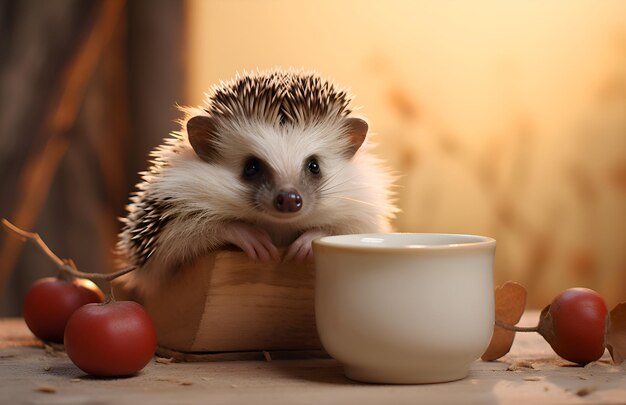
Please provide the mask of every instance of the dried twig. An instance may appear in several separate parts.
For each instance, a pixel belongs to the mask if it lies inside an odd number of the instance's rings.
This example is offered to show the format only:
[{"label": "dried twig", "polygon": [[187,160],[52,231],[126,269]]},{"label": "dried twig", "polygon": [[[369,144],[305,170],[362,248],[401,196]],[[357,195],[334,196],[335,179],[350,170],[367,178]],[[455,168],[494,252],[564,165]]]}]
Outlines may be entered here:
[{"label": "dried twig", "polygon": [[14,225],[9,221],[3,218],[2,223],[7,229],[18,235],[23,242],[29,241],[33,243],[46,255],[51,258],[54,263],[59,267],[64,266],[64,262],[59,257],[55,255],[43,241],[40,236],[36,233],[32,233],[24,231]]},{"label": "dried twig", "polygon": [[30,242],[34,244],[48,257],[56,264],[59,269],[59,271],[75,277],[78,277],[108,281],[110,282],[116,278],[135,270],[134,266],[126,268],[116,272],[104,274],[98,273],[85,273],[78,270],[71,259],[61,259],[55,254],[51,250],[37,233],[28,232],[21,229],[4,218],[1,222],[4,227],[12,232],[22,239],[23,242]]}]

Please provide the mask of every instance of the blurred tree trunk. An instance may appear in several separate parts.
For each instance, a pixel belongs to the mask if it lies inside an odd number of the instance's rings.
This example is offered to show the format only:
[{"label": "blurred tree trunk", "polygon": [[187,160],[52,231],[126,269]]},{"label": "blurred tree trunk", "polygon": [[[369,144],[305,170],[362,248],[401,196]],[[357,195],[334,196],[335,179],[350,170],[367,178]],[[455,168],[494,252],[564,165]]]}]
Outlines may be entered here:
[{"label": "blurred tree trunk", "polygon": [[[75,119],[64,135],[67,140],[67,148],[62,155],[40,212],[33,212],[35,220],[31,230],[38,232],[60,257],[72,257],[80,269],[91,272],[110,272],[114,266],[112,253],[119,227],[117,217],[122,216],[129,193],[138,179],[137,171],[144,169],[148,152],[176,127],[174,121],[178,115],[174,105],[182,99],[182,3],[174,0],[133,0],[126,4],[109,40],[100,44],[98,61],[90,75]],[[0,197],[0,216],[11,220],[20,204],[18,188],[24,177],[25,165],[43,149],[48,135],[42,126],[62,91],[62,73],[108,3],[102,1],[62,0],[47,2],[32,0],[6,0],[0,4],[0,179],[4,187]],[[21,255],[11,270],[8,285],[0,294],[0,316],[18,315],[25,292],[35,279],[54,274],[54,266],[30,246],[22,246]],[[1,247],[8,239],[4,232],[0,237]]]}]

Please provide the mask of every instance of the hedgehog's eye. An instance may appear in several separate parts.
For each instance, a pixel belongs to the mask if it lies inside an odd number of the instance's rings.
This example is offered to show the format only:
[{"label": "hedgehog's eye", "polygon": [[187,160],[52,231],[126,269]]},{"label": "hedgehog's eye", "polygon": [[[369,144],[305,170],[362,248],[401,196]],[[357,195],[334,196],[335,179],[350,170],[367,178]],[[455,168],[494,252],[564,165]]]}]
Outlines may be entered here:
[{"label": "hedgehog's eye", "polygon": [[245,177],[249,178],[254,176],[258,174],[262,171],[262,164],[260,160],[259,159],[254,157],[249,157],[246,161],[244,165],[243,173]]},{"label": "hedgehog's eye", "polygon": [[307,169],[313,174],[319,174],[320,172],[320,167],[316,158],[311,158],[308,163],[307,165]]}]

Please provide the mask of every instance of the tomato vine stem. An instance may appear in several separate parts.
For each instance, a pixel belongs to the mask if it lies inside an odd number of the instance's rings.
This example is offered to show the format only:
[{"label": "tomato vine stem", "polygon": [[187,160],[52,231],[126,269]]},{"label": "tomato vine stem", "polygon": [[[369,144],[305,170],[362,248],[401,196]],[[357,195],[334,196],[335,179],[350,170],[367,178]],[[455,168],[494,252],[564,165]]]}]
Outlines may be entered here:
[{"label": "tomato vine stem", "polygon": [[499,320],[495,320],[495,325],[502,328],[506,330],[517,332],[538,332],[538,326],[528,327],[522,327],[514,325],[510,325],[503,322]]}]

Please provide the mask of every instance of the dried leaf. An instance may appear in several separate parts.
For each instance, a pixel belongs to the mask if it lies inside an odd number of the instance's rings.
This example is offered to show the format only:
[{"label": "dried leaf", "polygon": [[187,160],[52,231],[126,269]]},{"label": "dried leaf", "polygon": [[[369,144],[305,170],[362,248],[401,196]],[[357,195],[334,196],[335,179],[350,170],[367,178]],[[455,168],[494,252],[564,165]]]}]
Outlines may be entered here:
[{"label": "dried leaf", "polygon": [[626,302],[617,305],[609,314],[609,321],[606,336],[606,345],[615,364],[621,364],[626,358]]},{"label": "dried leaf", "polygon": [[53,394],[57,392],[57,388],[55,386],[47,384],[41,384],[34,389],[39,392],[40,392]]},{"label": "dried leaf", "polygon": [[[508,281],[495,289],[494,297],[495,301],[495,319],[504,323],[511,325],[516,325],[520,320],[525,308],[526,302],[526,289],[521,285],[512,281]],[[488,348],[481,357],[483,361],[493,361],[505,355],[509,352],[515,336],[515,332],[506,330],[495,325],[491,341]]]},{"label": "dried leaf", "polygon": [[588,386],[590,387],[585,387],[578,389],[575,393],[577,396],[584,397],[591,394],[592,393],[597,390],[597,387],[595,386]]}]

